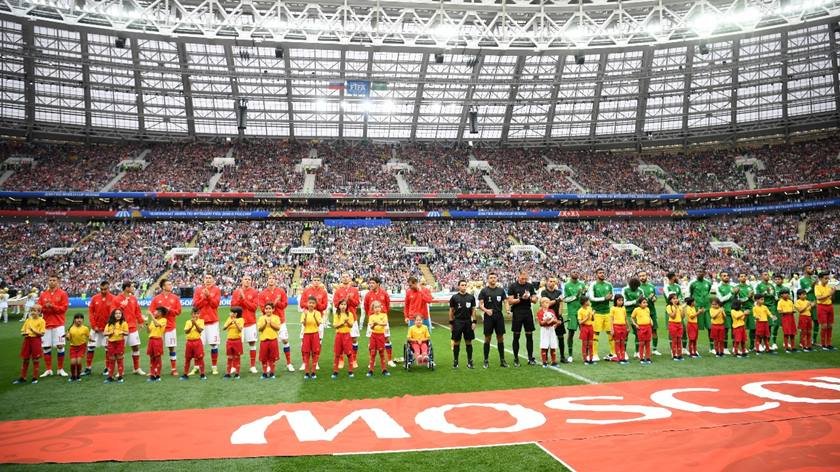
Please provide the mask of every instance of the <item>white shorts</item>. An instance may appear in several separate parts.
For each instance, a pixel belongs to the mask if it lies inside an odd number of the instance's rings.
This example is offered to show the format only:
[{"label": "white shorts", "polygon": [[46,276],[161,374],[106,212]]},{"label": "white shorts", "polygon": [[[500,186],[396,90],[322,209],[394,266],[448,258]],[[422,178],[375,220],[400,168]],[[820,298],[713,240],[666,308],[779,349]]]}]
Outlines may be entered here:
[{"label": "white shorts", "polygon": [[211,324],[206,324],[204,329],[201,334],[201,338],[203,345],[214,345],[218,346],[220,343],[219,328],[219,324],[220,323],[216,322]]},{"label": "white shorts", "polygon": [[550,328],[540,327],[540,349],[558,349],[558,339],[554,328],[552,327]]},{"label": "white shorts", "polygon": [[351,328],[350,334],[351,338],[358,338],[360,335],[360,331],[359,326],[357,322],[354,322],[352,327]]},{"label": "white shorts", "polygon": [[127,346],[131,347],[138,346],[141,344],[140,335],[139,331],[133,331],[135,332],[130,332],[127,338]]},{"label": "white shorts", "polygon": [[172,331],[168,331],[164,333],[164,347],[177,347],[177,329]]},{"label": "white shorts", "polygon": [[58,326],[60,327],[50,328],[45,330],[45,333],[42,338],[42,348],[50,347],[54,346],[65,345],[65,326]]},{"label": "white shorts", "polygon": [[88,344],[88,348],[107,347],[107,337],[101,332],[91,330],[89,339]]},{"label": "white shorts", "polygon": [[256,342],[258,338],[256,325],[252,325],[250,326],[246,326],[243,328],[242,335],[243,341],[246,343]]},{"label": "white shorts", "polygon": [[282,341],[286,342],[289,340],[289,336],[287,327],[286,323],[282,323],[279,332],[279,339]]}]

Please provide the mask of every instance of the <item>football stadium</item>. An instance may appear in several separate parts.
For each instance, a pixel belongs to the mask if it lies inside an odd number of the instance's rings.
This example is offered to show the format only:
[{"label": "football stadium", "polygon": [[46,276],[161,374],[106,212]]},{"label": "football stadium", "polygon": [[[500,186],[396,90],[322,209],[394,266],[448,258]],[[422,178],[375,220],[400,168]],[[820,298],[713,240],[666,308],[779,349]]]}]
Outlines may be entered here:
[{"label": "football stadium", "polygon": [[840,295],[840,0],[27,0],[0,0],[0,463],[4,470],[454,470],[468,467],[497,470],[840,470],[840,360],[833,331]]}]

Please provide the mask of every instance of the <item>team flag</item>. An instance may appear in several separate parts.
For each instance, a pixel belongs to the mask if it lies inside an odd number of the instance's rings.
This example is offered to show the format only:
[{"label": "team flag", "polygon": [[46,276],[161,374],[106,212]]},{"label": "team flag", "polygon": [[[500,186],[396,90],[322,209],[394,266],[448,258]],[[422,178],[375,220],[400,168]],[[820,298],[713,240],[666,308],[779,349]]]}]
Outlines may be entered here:
[{"label": "team flag", "polygon": [[330,90],[344,90],[345,86],[344,82],[342,81],[330,81],[327,87]]}]

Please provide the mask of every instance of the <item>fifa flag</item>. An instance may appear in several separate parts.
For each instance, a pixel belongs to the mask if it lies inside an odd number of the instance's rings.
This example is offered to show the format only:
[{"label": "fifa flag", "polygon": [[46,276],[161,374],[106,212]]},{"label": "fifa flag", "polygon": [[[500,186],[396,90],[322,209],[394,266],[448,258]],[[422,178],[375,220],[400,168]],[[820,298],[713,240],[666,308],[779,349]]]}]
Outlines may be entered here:
[{"label": "fifa flag", "polygon": [[345,88],[345,83],[342,81],[330,81],[328,84],[327,88],[330,90],[344,90]]},{"label": "fifa flag", "polygon": [[370,95],[370,82],[362,80],[350,80],[346,82],[346,91],[348,95],[355,96],[364,96],[366,97]]},{"label": "fifa flag", "polygon": [[379,82],[375,81],[371,83],[371,90],[374,91],[387,91],[388,89],[387,82]]}]

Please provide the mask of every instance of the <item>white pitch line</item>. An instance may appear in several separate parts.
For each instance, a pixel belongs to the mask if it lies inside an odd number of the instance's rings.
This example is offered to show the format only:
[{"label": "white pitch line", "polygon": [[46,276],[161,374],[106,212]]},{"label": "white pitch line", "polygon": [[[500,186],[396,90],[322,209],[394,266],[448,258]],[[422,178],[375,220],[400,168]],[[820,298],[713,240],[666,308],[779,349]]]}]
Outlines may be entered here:
[{"label": "white pitch line", "polygon": [[[552,369],[575,379],[589,384],[598,384],[599,382],[575,373],[558,367],[550,366],[549,364],[548,368]],[[451,327],[435,322],[434,324],[451,331]],[[479,337],[475,337],[475,341],[484,344],[484,340]],[[524,359],[527,363],[528,358],[520,353],[519,358]],[[504,350],[512,355],[513,355],[513,351],[509,349]]]}]

